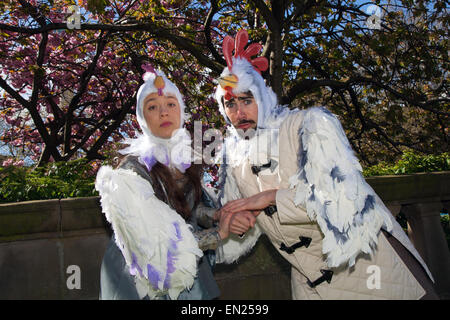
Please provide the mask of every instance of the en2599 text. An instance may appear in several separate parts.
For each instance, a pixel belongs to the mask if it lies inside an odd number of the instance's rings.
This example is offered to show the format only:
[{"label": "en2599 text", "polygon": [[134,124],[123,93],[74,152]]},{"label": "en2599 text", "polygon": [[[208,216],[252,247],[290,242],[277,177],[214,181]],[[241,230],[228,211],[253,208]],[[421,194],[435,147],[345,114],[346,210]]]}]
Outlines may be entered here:
[{"label": "en2599 text", "polygon": [[253,315],[268,314],[269,310],[269,309],[268,305],[226,305],[225,308],[225,313],[229,315],[231,314],[236,315]]}]

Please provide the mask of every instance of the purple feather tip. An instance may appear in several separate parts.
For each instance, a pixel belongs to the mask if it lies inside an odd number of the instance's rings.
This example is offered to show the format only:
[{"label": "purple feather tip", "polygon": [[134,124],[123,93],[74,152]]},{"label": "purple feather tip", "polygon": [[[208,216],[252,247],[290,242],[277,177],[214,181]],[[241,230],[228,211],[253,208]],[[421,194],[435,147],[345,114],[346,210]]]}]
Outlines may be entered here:
[{"label": "purple feather tip", "polygon": [[137,259],[134,253],[132,251],[132,262],[129,270],[131,275],[136,276],[139,271],[139,273],[142,278],[143,274],[142,270],[141,268],[137,262]]},{"label": "purple feather tip", "polygon": [[180,240],[182,239],[180,227],[178,222],[174,222],[173,224],[175,228],[177,239]]},{"label": "purple feather tip", "polygon": [[142,160],[146,166],[148,171],[151,171],[152,167],[154,166],[157,161],[154,156],[144,156],[142,159]]},{"label": "purple feather tip", "polygon": [[158,271],[150,264],[147,264],[148,279],[150,284],[156,289],[158,288],[158,283],[160,280],[160,275]]},{"label": "purple feather tip", "polygon": [[170,247],[168,251],[167,252],[167,270],[166,277],[163,284],[165,289],[171,288],[170,287],[170,282],[171,274],[175,271],[175,267],[174,265],[176,258],[176,254],[173,253],[176,252],[177,248],[177,243],[171,239],[170,243]]},{"label": "purple feather tip", "polygon": [[181,163],[181,167],[183,170],[183,172],[187,170],[191,165],[190,161],[189,163]]}]

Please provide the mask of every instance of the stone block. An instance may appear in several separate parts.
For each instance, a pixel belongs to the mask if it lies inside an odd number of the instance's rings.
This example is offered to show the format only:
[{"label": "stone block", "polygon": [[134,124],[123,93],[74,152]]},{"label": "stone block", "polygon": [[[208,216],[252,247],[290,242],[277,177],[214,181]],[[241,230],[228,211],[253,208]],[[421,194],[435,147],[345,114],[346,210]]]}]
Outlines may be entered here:
[{"label": "stone block", "polygon": [[[62,272],[64,275],[63,282],[62,299],[98,299],[100,287],[100,268],[107,244],[110,238],[104,231],[100,230],[96,232],[81,232],[78,234],[65,237],[61,239],[63,252],[62,265]],[[67,281],[74,273],[68,271],[68,267],[72,265],[79,267],[80,283],[80,289],[74,288],[70,289],[67,285]]]},{"label": "stone block", "polygon": [[384,202],[400,202],[404,203],[411,202],[419,202],[420,199],[449,197],[450,191],[450,175],[448,171],[443,172],[421,173],[406,175],[399,175],[372,177],[365,178],[367,181]]},{"label": "stone block", "polygon": [[237,263],[229,264],[217,264],[215,270],[215,278],[221,290],[221,295],[220,299],[291,299],[290,278],[290,265],[276,250],[265,235],[262,235],[253,249],[247,256],[241,258]]},{"label": "stone block", "polygon": [[283,273],[279,274],[259,275],[255,275],[243,278],[216,280],[221,291],[220,300],[291,300],[290,276],[290,272],[287,274]]},{"label": "stone block", "polygon": [[23,241],[0,243],[0,299],[59,299],[61,290],[60,267],[58,241],[46,239],[41,240]]},{"label": "stone block", "polygon": [[50,232],[57,232],[59,228],[60,211],[59,200],[43,200],[41,201],[29,201],[16,203],[0,204],[0,238],[16,235]]},{"label": "stone block", "polygon": [[86,197],[84,198],[77,198],[61,199],[60,206],[61,204],[62,220],[62,231],[73,230],[78,230],[96,228],[104,228],[106,224],[106,221],[100,207],[99,197]]}]

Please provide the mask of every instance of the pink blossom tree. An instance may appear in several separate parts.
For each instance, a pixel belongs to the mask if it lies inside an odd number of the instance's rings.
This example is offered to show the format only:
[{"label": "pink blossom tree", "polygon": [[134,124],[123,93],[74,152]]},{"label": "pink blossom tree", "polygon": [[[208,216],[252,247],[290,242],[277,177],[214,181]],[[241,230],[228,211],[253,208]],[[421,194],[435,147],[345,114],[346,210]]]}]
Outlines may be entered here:
[{"label": "pink blossom tree", "polygon": [[[92,24],[96,28],[69,29],[66,21],[68,17],[67,9],[74,2],[68,1],[20,1],[7,1],[2,10],[3,22],[0,35],[0,86],[3,90],[3,95],[0,99],[1,118],[10,126],[1,135],[2,142],[27,149],[34,160],[42,164],[51,160],[62,161],[82,157],[89,159],[104,159],[102,151],[111,147],[125,136],[133,137],[138,127],[133,115],[136,101],[136,92],[142,82],[142,63],[150,63],[172,75],[176,82],[181,83],[188,105],[195,107],[201,96],[192,83],[212,83],[212,79],[201,71],[199,65],[185,52],[178,52],[174,46],[169,51],[166,44],[143,32],[133,31],[108,30],[101,25],[119,25],[128,17],[158,10],[159,6],[152,6],[146,1],[117,1],[105,10],[97,1],[81,1],[81,20]],[[176,18],[179,24],[185,19]]]},{"label": "pink blossom tree", "polygon": [[205,127],[221,127],[222,121],[210,96],[214,92],[215,81],[225,65],[220,48],[223,37],[242,28],[248,28],[251,40],[263,44],[262,54],[269,59],[269,68],[263,75],[277,94],[280,102],[300,109],[315,105],[325,105],[340,118],[353,147],[364,164],[373,164],[381,160],[394,161],[406,148],[421,153],[438,153],[448,150],[449,97],[448,76],[448,9],[444,0],[395,1],[395,6],[375,0],[381,14],[375,24],[371,19],[374,15],[363,8],[368,4],[355,0],[252,0],[246,1],[224,0],[174,0],[160,1],[138,0],[79,0],[80,14],[80,29],[68,27],[68,8],[76,2],[68,0],[2,0],[0,7],[0,86],[3,90],[0,99],[0,117],[10,127],[0,135],[3,142],[28,149],[36,161],[44,163],[52,159],[59,161],[79,157],[103,159],[106,151],[124,136],[132,136],[137,126],[133,116],[136,90],[141,82],[142,64],[147,63],[164,70],[180,87],[195,120],[205,120]]}]

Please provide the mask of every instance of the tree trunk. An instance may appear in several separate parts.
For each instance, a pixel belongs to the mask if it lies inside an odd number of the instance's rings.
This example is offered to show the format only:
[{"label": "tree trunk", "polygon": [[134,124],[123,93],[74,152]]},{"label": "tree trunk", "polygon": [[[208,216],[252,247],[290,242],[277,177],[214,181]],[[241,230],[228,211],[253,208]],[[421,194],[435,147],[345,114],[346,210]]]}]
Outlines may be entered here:
[{"label": "tree trunk", "polygon": [[271,24],[270,36],[271,42],[270,66],[271,86],[273,90],[276,94],[279,102],[283,95],[282,78],[283,80],[283,47],[281,35],[281,23],[283,19],[285,9],[285,5],[284,1],[278,1],[272,0],[271,3],[273,20]]},{"label": "tree trunk", "polygon": [[282,50],[281,35],[279,32],[272,32],[271,35],[272,44],[271,45],[272,48],[270,56],[270,85],[277,96],[279,102],[283,96],[282,80],[283,76],[282,58],[283,56]]},{"label": "tree trunk", "polygon": [[51,154],[47,145],[45,144],[44,144],[45,146],[43,152],[41,154],[40,158],[36,167],[41,167],[47,163],[49,162]]}]

